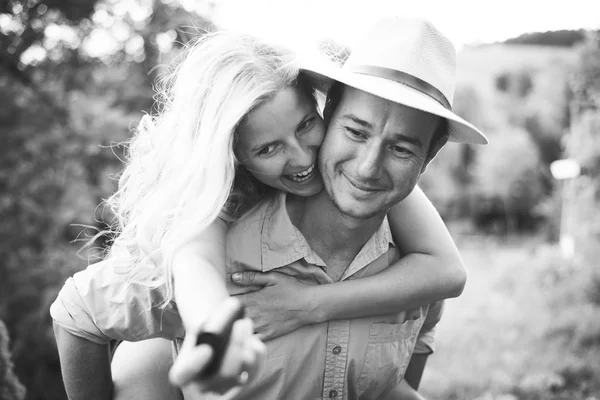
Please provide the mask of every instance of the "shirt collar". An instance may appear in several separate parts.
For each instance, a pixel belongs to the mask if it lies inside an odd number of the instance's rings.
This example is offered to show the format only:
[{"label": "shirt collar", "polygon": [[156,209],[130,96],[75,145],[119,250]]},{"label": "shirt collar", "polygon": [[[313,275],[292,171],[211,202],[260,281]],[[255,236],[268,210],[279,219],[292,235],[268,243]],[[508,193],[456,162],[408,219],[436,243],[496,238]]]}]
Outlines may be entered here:
[{"label": "shirt collar", "polygon": [[[302,234],[292,223],[289,217],[286,206],[286,193],[282,192],[267,206],[261,233],[261,255],[263,272],[283,267],[304,258],[307,262],[318,266],[325,267],[325,263],[310,247]],[[367,242],[343,276],[350,276],[388,251],[390,245],[394,245],[387,217],[385,217],[383,222],[374,234]]]},{"label": "shirt collar", "polygon": [[[262,268],[263,272],[288,265],[303,258],[311,259],[314,253],[310,248],[304,237],[291,222],[286,207],[286,193],[280,192],[272,202],[267,207],[261,234],[261,248]],[[320,262],[324,267],[324,262]]]}]

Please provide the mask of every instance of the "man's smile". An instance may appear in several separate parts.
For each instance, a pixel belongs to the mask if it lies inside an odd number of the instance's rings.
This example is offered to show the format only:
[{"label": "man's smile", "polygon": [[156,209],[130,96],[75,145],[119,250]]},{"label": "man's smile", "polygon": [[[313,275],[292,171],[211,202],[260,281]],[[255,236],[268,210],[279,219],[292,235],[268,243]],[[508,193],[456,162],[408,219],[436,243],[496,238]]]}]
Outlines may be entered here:
[{"label": "man's smile", "polygon": [[351,177],[342,171],[341,174],[349,183],[353,187],[366,195],[371,195],[384,190],[384,188],[363,183]]}]

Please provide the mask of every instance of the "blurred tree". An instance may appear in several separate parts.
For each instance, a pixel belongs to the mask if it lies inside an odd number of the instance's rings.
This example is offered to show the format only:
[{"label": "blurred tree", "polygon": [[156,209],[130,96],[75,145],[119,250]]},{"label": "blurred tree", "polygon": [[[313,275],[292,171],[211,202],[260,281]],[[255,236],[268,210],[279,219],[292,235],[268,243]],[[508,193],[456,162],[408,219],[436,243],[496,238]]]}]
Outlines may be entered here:
[{"label": "blurred tree", "polygon": [[495,80],[496,89],[501,92],[515,96],[518,98],[525,98],[530,92],[533,87],[532,72],[527,70],[520,70],[518,71],[505,72],[498,75]]},{"label": "blurred tree", "polygon": [[497,90],[504,93],[508,92],[510,83],[510,77],[508,73],[503,73],[499,75],[498,75],[495,80],[495,86]]},{"label": "blurred tree", "polygon": [[511,132],[504,132],[504,140],[498,140],[493,145],[482,149],[478,155],[475,171],[477,192],[473,199],[473,215],[475,223],[480,228],[494,227],[505,232],[515,232],[534,229],[537,222],[536,208],[541,202],[545,195],[541,177],[541,169],[536,147],[522,130],[517,129]]},{"label": "blurred tree", "polygon": [[[153,100],[151,82],[156,75],[155,66],[177,53],[181,43],[208,27],[206,20],[185,10],[178,1],[136,0],[131,2],[80,0],[0,1],[0,126],[3,142],[0,148],[0,249],[0,319],[4,320],[13,340],[13,353],[16,374],[27,388],[27,399],[65,399],[48,309],[67,276],[87,266],[89,261],[76,256],[79,243],[71,243],[83,229],[72,224],[90,226],[83,235],[92,235],[112,218],[95,207],[115,189],[116,182],[108,177],[120,172],[123,147],[108,147],[129,137],[131,125],[140,118],[142,110],[150,111]],[[102,255],[103,242],[96,242],[97,247],[86,254],[92,260]],[[112,44],[99,53],[98,43]]]},{"label": "blurred tree", "polygon": [[[473,185],[473,168],[476,158],[476,153],[473,146],[461,144],[456,150],[452,152],[452,160],[444,159],[448,162],[449,176],[456,188],[456,192],[452,199],[452,213],[453,218],[462,218],[468,216],[471,212],[471,202]],[[485,130],[486,122],[481,103],[481,97],[473,86],[460,86],[455,93],[453,109],[457,114],[480,128]]]},{"label": "blurred tree", "polygon": [[[38,86],[34,79],[32,70],[41,60],[47,56],[52,58],[56,61],[64,61],[69,58],[74,62],[78,61],[71,57],[72,47],[87,33],[81,21],[86,21],[91,15],[98,0],[30,0],[26,1],[10,0],[1,0],[0,5],[0,13],[7,17],[3,22],[0,31],[0,69],[2,74],[13,78],[45,100],[51,109],[54,103]],[[60,29],[61,26],[73,33],[79,33],[79,36],[74,38],[70,44],[60,40],[48,42],[47,37],[49,31]]]},{"label": "blurred tree", "polygon": [[573,93],[573,100],[571,106],[571,120],[570,133],[565,139],[566,146],[565,157],[573,158],[581,165],[583,172],[582,176],[574,180],[567,188],[564,200],[565,204],[564,209],[569,223],[567,233],[573,236],[577,245],[577,251],[580,255],[582,272],[589,274],[589,299],[593,302],[597,302],[600,278],[595,267],[597,263],[598,251],[600,247],[600,219],[591,217],[600,213],[600,57],[600,33],[589,35],[587,42],[579,50],[578,64],[571,82]]},{"label": "blurred tree", "polygon": [[537,150],[540,163],[539,177],[545,194],[551,195],[555,183],[550,172],[550,164],[561,157],[563,149],[562,142],[569,125],[569,106],[572,96],[568,81],[572,66],[568,63],[561,61],[556,61],[550,65],[540,68],[522,67],[518,70],[502,73],[495,78],[495,86],[505,99],[504,105],[511,124],[523,128]]},{"label": "blurred tree", "polygon": [[574,94],[574,100],[575,112],[579,112],[582,109],[588,107],[600,107],[600,32],[588,34],[587,40],[579,51],[579,60],[576,72],[573,77],[570,83]]},{"label": "blurred tree", "polygon": [[541,32],[535,32],[523,34],[515,38],[508,39],[503,43],[510,44],[533,45],[559,46],[562,47],[571,47],[584,41],[587,33],[585,30],[579,29],[581,30],[565,30]]},{"label": "blurred tree", "polygon": [[0,320],[0,399],[5,400],[21,400],[25,398],[26,391],[14,373],[13,366],[9,349],[9,336],[5,324]]},{"label": "blurred tree", "polygon": [[541,178],[545,193],[550,196],[556,183],[550,172],[550,165],[553,161],[562,158],[564,137],[570,126],[570,113],[569,109],[572,97],[572,92],[569,86],[569,79],[572,69],[570,65],[556,63],[538,72],[533,89],[528,97],[522,112],[520,121],[538,151],[538,155],[541,163]]}]

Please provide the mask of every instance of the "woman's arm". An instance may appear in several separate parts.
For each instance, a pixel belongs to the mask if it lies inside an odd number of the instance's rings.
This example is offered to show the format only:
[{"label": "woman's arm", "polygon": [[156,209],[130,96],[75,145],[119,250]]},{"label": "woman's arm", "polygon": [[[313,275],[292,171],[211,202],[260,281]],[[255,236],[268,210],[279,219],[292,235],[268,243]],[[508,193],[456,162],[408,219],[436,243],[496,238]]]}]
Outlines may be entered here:
[{"label": "woman's arm", "polygon": [[335,319],[355,318],[376,315],[382,315],[407,310],[432,303],[446,298],[457,297],[462,293],[466,280],[466,271],[459,253],[441,217],[418,185],[408,197],[389,211],[388,216],[393,237],[400,251],[403,256],[384,271],[368,277],[340,282],[330,285],[308,286],[306,295],[311,304],[309,308],[316,310],[314,323]]},{"label": "woman's arm", "polygon": [[210,346],[196,346],[197,335],[205,330],[211,331],[211,327],[223,325],[230,315],[234,315],[239,306],[238,300],[230,299],[225,283],[225,239],[227,226],[225,222],[219,219],[185,245],[174,255],[173,266],[174,291],[176,301],[186,333],[182,346],[170,372],[170,381],[184,388],[188,394],[196,393],[199,397],[206,390],[224,393],[239,386],[239,373],[243,371],[254,377],[265,353],[264,345],[253,335],[252,323],[248,318],[234,322],[229,341],[219,371],[209,378],[198,378],[213,355]]},{"label": "woman's arm", "polygon": [[[325,285],[307,285],[283,274],[246,272],[235,274],[230,279],[233,283],[230,289],[246,305],[261,339],[266,340],[288,333],[304,325],[338,319],[345,319],[394,313],[408,310],[444,299],[461,295],[467,277],[462,260],[455,245],[440,216],[421,190],[417,187],[410,195],[388,213],[393,235],[400,251],[404,256],[384,270],[372,276]],[[293,299],[288,293],[295,293]]]},{"label": "woman's arm", "polygon": [[110,364],[109,346],[94,343],[86,339],[76,336],[54,323],[54,332],[59,353],[62,375],[68,400],[83,399],[111,400],[112,396],[112,382]]},{"label": "woman's arm", "polygon": [[217,220],[197,236],[189,243],[177,251],[174,257],[173,264],[174,295],[186,332],[197,332],[213,310],[229,296],[225,286],[225,238],[227,226],[221,219]]}]

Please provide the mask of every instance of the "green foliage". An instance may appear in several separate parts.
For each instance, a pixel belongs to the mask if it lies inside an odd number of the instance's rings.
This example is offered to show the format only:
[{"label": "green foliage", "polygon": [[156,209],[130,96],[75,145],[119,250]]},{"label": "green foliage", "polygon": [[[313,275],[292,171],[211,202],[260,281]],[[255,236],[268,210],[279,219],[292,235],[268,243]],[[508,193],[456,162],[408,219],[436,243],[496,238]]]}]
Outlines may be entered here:
[{"label": "green foliage", "polygon": [[[0,29],[0,71],[16,79],[22,84],[33,89],[37,87],[35,80],[31,75],[32,65],[25,64],[22,59],[23,55],[35,46],[40,47],[45,38],[46,27],[59,25],[79,27],[79,38],[83,37],[87,31],[83,25],[79,25],[82,21],[86,21],[93,11],[98,0],[33,0],[27,1],[5,0],[0,3],[0,12],[8,16],[11,22],[8,28]],[[64,43],[59,42],[46,50],[51,51],[55,61],[63,60],[71,53],[71,48]]]},{"label": "green foliage", "polygon": [[588,302],[581,289],[587,277],[586,271],[595,269],[595,263],[572,267],[561,255],[558,246],[544,243],[539,237],[525,236],[511,237],[505,240],[474,235],[464,236],[454,234],[466,265],[470,266],[469,282],[460,298],[447,301],[445,312],[436,332],[436,352],[429,360],[421,386],[426,397],[435,400],[533,399],[546,400],[587,400],[600,391],[600,366],[597,361],[600,356],[600,308]]},{"label": "green foliage", "polygon": [[[570,135],[565,139],[566,156],[579,162],[583,172],[581,176],[571,181],[565,188],[564,202],[565,224],[564,233],[574,238],[577,256],[574,262],[581,268],[582,281],[581,286],[589,302],[596,305],[600,304],[600,276],[596,267],[600,251],[600,220],[590,216],[597,216],[600,209],[600,133],[600,33],[589,37],[587,42],[579,49],[579,65],[571,82],[573,91],[572,113]],[[600,332],[586,339],[591,343],[600,343]]]},{"label": "green foliage", "polygon": [[505,73],[507,72],[501,74],[496,77],[495,82],[496,89],[502,92],[513,95],[519,98],[523,98],[527,96],[533,87],[533,83],[531,73],[527,71],[517,71],[519,72]]},{"label": "green foliage", "polygon": [[600,104],[600,33],[589,35],[588,39],[579,51],[579,61],[576,73],[571,82],[571,86],[574,92],[575,108],[575,112],[580,112],[589,107],[598,108]]},{"label": "green foliage", "polygon": [[561,47],[571,47],[584,41],[586,37],[586,30],[565,30],[542,32],[536,32],[523,34],[515,38],[508,39],[504,43],[508,44],[529,45],[539,45]]},{"label": "green foliage", "polygon": [[495,84],[497,90],[501,92],[505,92],[505,93],[509,91],[510,83],[510,76],[506,73],[502,73],[496,77]]},{"label": "green foliage", "polygon": [[104,140],[123,139],[127,136],[128,124],[134,119],[108,107],[105,99],[97,99],[93,104],[85,95],[63,94],[67,99],[65,114],[70,116],[67,121],[45,112],[46,105],[29,98],[27,107],[18,109],[21,119],[19,125],[5,133],[5,146],[1,150],[2,168],[0,177],[4,191],[0,198],[0,218],[4,221],[0,228],[0,274],[3,278],[0,282],[0,317],[5,320],[15,341],[14,352],[17,373],[29,389],[28,398],[36,398],[42,391],[51,398],[64,397],[48,311],[49,306],[66,277],[88,264],[75,255],[78,245],[68,244],[75,238],[70,224],[77,223],[101,227],[101,222],[95,221],[93,212],[96,206],[114,187],[105,177],[110,168],[116,169],[118,161],[108,149],[100,149],[99,144],[110,144]]},{"label": "green foliage", "polygon": [[[96,207],[116,189],[116,177],[122,166],[123,147],[112,147],[130,136],[130,129],[140,118],[143,110],[150,111],[153,100],[151,84],[160,58],[171,56],[157,49],[157,35],[173,29],[182,43],[208,25],[201,17],[193,18],[176,3],[155,2],[147,18],[141,22],[115,10],[122,6],[116,1],[69,0],[59,1],[0,2],[0,11],[8,14],[17,30],[0,29],[0,124],[3,143],[0,149],[0,256],[0,319],[4,320],[13,340],[12,350],[16,373],[27,389],[27,399],[60,399],[65,397],[48,309],[66,278],[101,256],[104,242],[100,239],[92,249],[77,255],[83,242],[73,242],[83,231],[82,240],[104,228],[112,216]],[[116,52],[96,59],[83,52],[80,45],[91,31],[99,27],[89,18],[95,10],[101,10],[131,34]],[[75,33],[75,44],[46,40],[47,27],[60,26]],[[134,37],[142,37],[143,48],[130,54],[126,43]],[[25,62],[28,49],[42,48],[46,57]],[[176,42],[172,52],[178,51]]]},{"label": "green foliage", "polygon": [[9,336],[5,324],[0,320],[0,399],[7,400],[21,400],[25,398],[26,391],[14,373],[13,366],[9,349]]},{"label": "green foliage", "polygon": [[[540,203],[544,196],[544,190],[541,171],[539,167],[539,157],[535,147],[528,138],[516,129],[514,132],[505,132],[505,140],[483,149],[479,152],[477,164],[475,169],[478,183],[479,200],[485,202],[485,199],[500,199],[508,220],[515,227],[524,226],[534,221],[528,221],[535,213],[535,207]],[[475,204],[474,209],[479,211],[479,205]]]}]

